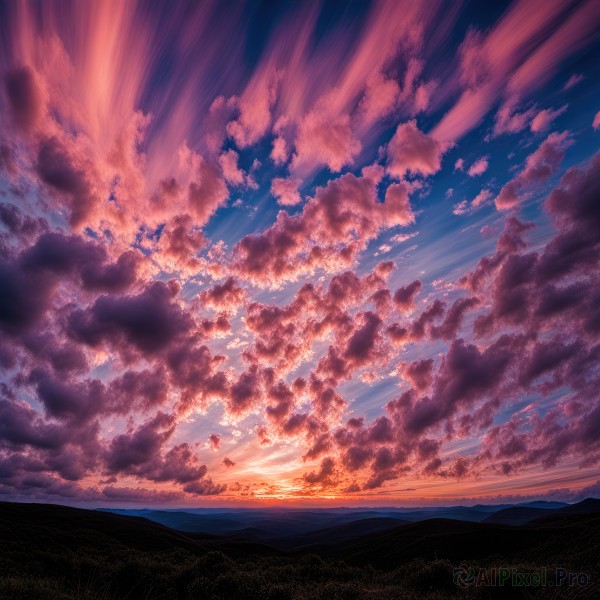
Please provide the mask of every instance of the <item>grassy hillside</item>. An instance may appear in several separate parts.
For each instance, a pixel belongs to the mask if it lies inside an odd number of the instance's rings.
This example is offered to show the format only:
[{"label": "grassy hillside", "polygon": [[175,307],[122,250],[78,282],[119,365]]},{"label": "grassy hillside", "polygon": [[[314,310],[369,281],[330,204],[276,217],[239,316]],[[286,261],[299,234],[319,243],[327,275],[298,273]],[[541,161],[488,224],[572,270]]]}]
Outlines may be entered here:
[{"label": "grassy hillside", "polygon": [[[324,534],[300,536],[298,542],[307,546],[286,552],[265,544],[225,538],[199,539],[142,518],[49,505],[0,503],[0,599],[153,599],[266,600],[395,599],[436,600],[456,598],[594,598],[599,596],[600,513],[586,513],[557,516],[552,522],[521,526],[465,522],[437,519],[408,524],[358,522],[353,537],[351,524],[328,528]],[[476,570],[509,567],[524,573],[559,567],[588,574],[591,582],[587,587],[543,588],[521,587],[458,587],[453,580],[453,568],[465,562]]]}]

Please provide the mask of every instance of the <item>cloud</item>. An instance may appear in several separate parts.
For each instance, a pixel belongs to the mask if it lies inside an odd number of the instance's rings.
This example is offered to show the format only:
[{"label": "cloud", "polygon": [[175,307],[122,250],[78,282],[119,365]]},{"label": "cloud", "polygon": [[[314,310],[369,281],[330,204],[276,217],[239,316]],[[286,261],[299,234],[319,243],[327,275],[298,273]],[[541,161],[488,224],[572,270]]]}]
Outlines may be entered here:
[{"label": "cloud", "polygon": [[318,166],[325,165],[334,173],[341,171],[344,166],[351,165],[361,150],[361,144],[351,130],[349,115],[332,115],[327,108],[328,101],[324,100],[318,107],[306,115],[300,124],[299,131],[295,144],[296,152],[293,157],[291,167],[293,172],[297,172],[301,169],[311,169]]},{"label": "cloud", "polygon": [[239,168],[238,163],[239,156],[238,153],[231,149],[219,155],[219,161],[224,177],[228,184],[235,186],[239,186],[243,184],[245,180],[245,173]]},{"label": "cloud", "polygon": [[400,372],[403,378],[405,378],[417,391],[422,392],[428,389],[431,384],[434,364],[433,359],[424,359],[408,364],[402,365]]},{"label": "cloud", "polygon": [[141,487],[135,488],[111,485],[102,489],[100,500],[123,503],[147,504],[145,503],[158,504],[180,500],[182,495],[175,491],[155,490]]},{"label": "cloud", "polygon": [[216,450],[218,450],[220,446],[221,440],[221,436],[217,434],[211,434],[209,437],[209,442],[211,449]]},{"label": "cloud", "polygon": [[199,295],[200,301],[206,306],[218,311],[223,311],[227,313],[235,313],[244,302],[246,298],[246,292],[238,283],[234,277],[228,277],[223,284],[216,284],[210,289],[202,291]]},{"label": "cloud", "polygon": [[30,67],[25,66],[20,68],[14,69],[6,73],[4,77],[4,84],[5,90],[15,124],[20,128],[28,132],[32,130],[40,120],[44,106],[44,101],[34,73]]},{"label": "cloud", "polygon": [[195,222],[194,218],[188,214],[181,214],[175,216],[164,225],[157,247],[159,254],[156,259],[163,265],[166,270],[175,271],[181,271],[187,268],[192,269],[198,266],[197,253],[206,246],[208,242]]},{"label": "cloud", "polygon": [[219,484],[213,483],[212,479],[208,478],[204,478],[204,479],[187,483],[183,488],[184,491],[197,496],[210,496],[222,494],[227,490],[227,484]]},{"label": "cloud", "polygon": [[[515,134],[524,130],[528,127],[533,128],[535,120],[540,113],[536,113],[536,108],[532,107],[519,112],[518,106],[510,102],[506,102],[497,112],[494,127],[494,135],[498,136],[504,134]],[[540,118],[542,122],[547,119],[544,112]]]},{"label": "cloud", "polygon": [[401,179],[408,173],[426,176],[434,174],[440,170],[442,156],[448,146],[423,133],[417,127],[416,120],[411,120],[398,126],[394,135],[388,144],[387,151],[388,160],[386,169],[393,177]]},{"label": "cloud", "polygon": [[0,428],[0,438],[3,444],[8,444],[17,448],[25,446],[40,448],[57,449],[63,446],[68,439],[64,430],[57,424],[46,423],[27,403],[3,398],[0,402],[0,412],[2,416]]},{"label": "cloud", "polygon": [[70,221],[73,226],[79,226],[93,210],[96,200],[90,188],[85,171],[75,166],[73,160],[69,155],[64,147],[55,137],[45,141],[40,147],[37,158],[37,171],[42,181],[50,186],[66,203],[70,212]]},{"label": "cloud", "polygon": [[240,97],[237,103],[239,114],[238,118],[227,123],[227,133],[236,143],[239,148],[245,148],[252,145],[262,138],[267,132],[271,122],[271,109],[276,99],[280,75],[276,70],[268,68],[257,71]]},{"label": "cloud", "polygon": [[569,78],[566,82],[563,88],[563,91],[566,91],[574,87],[583,81],[585,78],[582,74],[574,73]]},{"label": "cloud", "polygon": [[455,301],[447,312],[441,325],[431,327],[431,334],[433,338],[440,338],[448,340],[455,339],[462,324],[465,314],[480,303],[479,299],[475,297],[460,298]]},{"label": "cloud", "polygon": [[492,193],[488,189],[484,189],[474,198],[471,204],[473,208],[478,208],[482,205],[488,200],[492,197]]},{"label": "cloud", "polygon": [[470,203],[466,199],[454,205],[453,210],[453,214],[458,215],[468,214],[481,207],[489,200],[493,197],[493,193],[488,189],[482,189]]},{"label": "cloud", "polygon": [[84,289],[91,290],[120,291],[130,286],[136,279],[138,260],[134,252],[128,251],[124,253],[113,263],[108,262],[108,257],[103,247],[92,242],[87,242],[77,235],[67,236],[56,233],[45,233],[38,238],[34,245],[23,251],[12,260],[0,261],[0,279],[3,279],[4,298],[0,308],[0,321],[9,330],[15,332],[28,328],[36,323],[49,308],[56,286],[62,277],[76,277]]},{"label": "cloud", "polygon": [[212,495],[222,493],[227,486],[213,484],[209,478],[205,478],[207,470],[205,465],[201,465],[187,443],[177,445],[164,452],[163,446],[172,435],[175,428],[173,419],[167,415],[159,412],[154,417],[132,432],[114,437],[107,452],[106,461],[107,473],[112,474],[129,474],[156,482],[168,481],[183,485],[183,491],[198,495]]},{"label": "cloud", "polygon": [[198,164],[195,171],[193,179],[189,185],[188,192],[188,203],[189,209],[196,218],[198,225],[204,225],[216,210],[225,203],[229,196],[225,183],[219,174],[216,168],[211,165],[203,159],[198,158]]},{"label": "cloud", "polygon": [[386,189],[385,202],[396,215],[398,224],[404,226],[411,224],[415,222],[415,216],[410,205],[409,194],[410,189],[404,184],[392,184]]},{"label": "cloud", "polygon": [[366,121],[373,121],[389,115],[394,109],[400,93],[400,87],[396,81],[385,77],[380,73],[376,73],[368,79],[365,92],[360,104],[360,109],[364,112]]},{"label": "cloud", "polygon": [[[497,105],[499,96],[505,99],[497,113],[495,134],[519,131],[527,127],[535,114],[531,109],[519,110],[520,102],[525,101],[549,81],[558,69],[560,63],[587,45],[589,41],[588,35],[600,21],[600,15],[592,2],[587,2],[568,10],[562,2],[546,3],[543,18],[539,18],[537,5],[529,3],[514,3],[485,34],[476,30],[471,30],[462,43],[460,50],[460,81],[463,88],[458,99],[431,133],[435,138],[455,142],[480,124],[485,116]],[[532,52],[530,43],[540,37],[544,39]]]},{"label": "cloud", "polygon": [[318,472],[313,471],[304,475],[303,478],[306,483],[310,485],[314,485],[317,484],[323,487],[334,485],[334,473],[335,463],[333,459],[329,458],[324,458],[321,464]]},{"label": "cloud", "polygon": [[123,352],[130,346],[145,354],[152,354],[165,349],[173,342],[192,328],[193,322],[191,316],[182,310],[173,300],[178,292],[178,285],[154,282],[138,295],[102,296],[97,299],[89,310],[85,311],[78,309],[73,310],[69,316],[69,332],[72,337],[91,346],[97,346],[105,341],[110,346]]},{"label": "cloud", "polygon": [[488,168],[488,157],[481,157],[474,162],[468,170],[467,173],[470,177],[474,177],[479,176],[486,172]]},{"label": "cloud", "polygon": [[[459,477],[492,469],[507,475],[533,464],[555,465],[565,458],[564,453],[586,462],[588,455],[583,443],[598,444],[590,429],[597,418],[598,394],[592,393],[592,403],[584,402],[597,375],[586,378],[586,365],[597,360],[596,340],[600,327],[596,313],[587,302],[594,293],[585,278],[586,266],[599,251],[592,205],[598,186],[598,160],[596,156],[589,164],[568,170],[544,204],[560,230],[540,252],[527,252],[522,236],[531,226],[511,218],[498,242],[497,255],[481,260],[475,272],[485,267],[492,292],[492,305],[475,318],[475,332],[483,337],[477,346],[457,337],[465,312],[481,307],[476,298],[461,298],[455,301],[440,325],[431,324],[426,312],[404,328],[404,339],[412,340],[423,331],[452,340],[436,370],[432,358],[400,365],[399,372],[413,387],[387,404],[391,433],[379,441],[406,439],[407,447],[394,449],[366,443],[372,427],[357,419],[336,433],[336,441],[349,473],[369,467],[372,476],[364,483],[365,489],[373,489],[398,476],[398,469],[405,464],[412,447],[417,449],[411,468],[421,468],[426,476]],[[503,398],[520,398],[534,390],[545,397],[565,384],[573,391],[545,416],[535,411],[518,414],[496,426],[492,426],[492,417],[503,405]],[[483,429],[487,432],[476,459],[465,457],[444,461],[438,454],[443,442],[434,436],[442,428],[447,432],[461,431],[460,435],[470,435]],[[569,261],[560,261],[567,244],[572,244]],[[537,339],[538,332],[559,332],[559,336]]]},{"label": "cloud", "polygon": [[301,202],[301,197],[298,191],[301,180],[296,178],[276,178],[272,180],[271,188],[271,192],[277,199],[278,204],[282,206],[293,206]]},{"label": "cloud", "polygon": [[331,272],[343,269],[349,265],[361,249],[383,229],[405,224],[408,217],[407,209],[409,188],[398,187],[383,203],[378,201],[375,191],[381,172],[375,169],[365,173],[360,178],[347,174],[332,180],[326,186],[317,188],[315,195],[308,200],[299,214],[292,216],[283,211],[279,212],[275,223],[261,233],[246,235],[234,248],[234,269],[239,276],[256,282],[271,284],[288,280],[295,280],[303,273],[312,273],[319,269]]},{"label": "cloud", "polygon": [[537,113],[531,123],[530,128],[533,133],[537,133],[545,131],[549,128],[552,122],[566,111],[568,107],[566,104],[555,110],[549,109],[545,109]]},{"label": "cloud", "polygon": [[158,413],[155,417],[131,433],[118,435],[112,439],[107,457],[107,467],[111,473],[134,472],[138,468],[149,464],[159,452],[164,442],[168,440],[174,430],[174,423],[172,418],[163,413]]},{"label": "cloud", "polygon": [[517,176],[507,183],[501,190],[495,201],[497,209],[511,209],[518,204],[524,197],[526,192],[546,181],[558,168],[565,154],[566,149],[573,143],[568,131],[560,133],[551,133],[534,152],[527,157],[524,168],[519,172]]},{"label": "cloud", "polygon": [[[272,14],[264,41],[248,56],[246,42],[257,37],[246,7],[174,7],[166,20],[126,2],[114,6],[77,3],[57,16],[53,3],[8,8],[0,67],[0,465],[2,494],[10,498],[48,501],[195,504],[198,497],[224,494],[233,502],[288,493],[314,498],[354,493],[356,502],[375,502],[426,479],[425,494],[456,495],[462,486],[511,485],[506,478],[527,469],[522,487],[540,483],[556,465],[592,467],[598,463],[600,293],[594,275],[598,265],[598,156],[560,173],[563,157],[580,130],[550,133],[555,119],[574,120],[564,101],[549,107],[548,92],[588,85],[582,75],[563,72],[573,58],[590,49],[600,18],[596,2],[515,2],[479,32],[470,13],[451,5],[383,0],[325,29],[316,3]],[[486,176],[504,134],[514,134],[513,147],[525,148],[543,134],[502,187],[495,180],[465,196],[463,176]],[[538,227],[501,212],[476,219],[474,212],[492,201],[497,190],[496,205],[502,212],[542,196],[538,211],[527,211]],[[467,156],[442,171],[444,154],[470,132]],[[471,226],[448,217],[445,190],[456,214],[473,214]],[[227,488],[224,482],[238,463],[241,481]],[[418,234],[408,229],[419,220],[419,244],[395,247]],[[216,452],[236,442],[235,460]],[[444,55],[448,64],[438,70],[431,58]],[[448,31],[467,31],[462,40],[446,35]],[[376,262],[384,251],[395,261]]]},{"label": "cloud", "polygon": [[276,165],[281,165],[287,162],[289,155],[287,143],[283,137],[277,136],[273,141],[273,145],[270,157]]},{"label": "cloud", "polygon": [[419,292],[422,286],[421,280],[416,280],[407,286],[398,288],[394,294],[393,301],[400,310],[405,311],[411,310],[414,306],[414,298]]}]

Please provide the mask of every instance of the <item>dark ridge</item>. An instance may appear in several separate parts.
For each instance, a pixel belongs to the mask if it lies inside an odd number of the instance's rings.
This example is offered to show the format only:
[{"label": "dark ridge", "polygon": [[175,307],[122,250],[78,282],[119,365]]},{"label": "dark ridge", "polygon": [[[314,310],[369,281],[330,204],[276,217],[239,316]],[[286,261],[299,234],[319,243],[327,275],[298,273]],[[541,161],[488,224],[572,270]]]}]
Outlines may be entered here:
[{"label": "dark ridge", "polygon": [[90,542],[101,543],[109,543],[116,542],[128,547],[143,550],[166,550],[177,547],[181,547],[192,550],[202,550],[201,546],[195,541],[178,532],[144,518],[133,516],[127,516],[50,504],[28,504],[0,502],[0,538],[6,540],[17,532],[30,540],[38,540],[40,544],[46,544],[50,547],[59,543],[71,544],[76,547]]},{"label": "dark ridge", "polygon": [[[0,503],[0,599],[22,599],[105,600],[109,598],[189,600],[201,599],[292,600],[316,600],[332,598],[395,600],[448,600],[456,598],[545,598],[548,590],[510,589],[463,590],[453,582],[453,568],[462,564],[484,569],[508,567],[524,572],[562,569],[590,576],[590,586],[580,590],[566,588],[552,597],[587,598],[600,597],[600,500],[589,499],[581,503],[552,510],[529,507],[513,507],[553,513],[523,525],[452,520],[440,518],[400,523],[393,517],[369,518],[269,540],[260,539],[272,533],[253,527],[217,534],[178,532],[143,517],[53,505]],[[256,522],[265,516],[257,513]]]},{"label": "dark ridge", "polygon": [[394,568],[416,557],[428,560],[443,558],[456,563],[467,561],[494,560],[506,563],[517,558],[525,562],[535,559],[553,560],[558,565],[566,563],[575,556],[579,556],[582,563],[596,560],[595,556],[600,556],[600,514],[563,516],[557,518],[549,528],[543,523],[538,526],[530,524],[520,526],[433,519],[408,524],[386,531],[361,537],[339,545],[320,544],[301,548],[303,552],[308,552],[358,565],[370,564],[379,569]]},{"label": "dark ridge", "polygon": [[[140,515],[147,519],[176,530],[186,532],[220,533],[239,530],[245,527],[245,522],[224,516],[209,516],[197,515],[189,512],[173,511],[145,510],[147,511],[139,511]],[[132,514],[125,511],[110,511],[116,514]]]},{"label": "dark ridge", "polygon": [[300,550],[304,548],[309,548],[319,544],[327,546],[337,545],[363,536],[369,534],[379,533],[408,523],[409,522],[398,519],[386,517],[363,519],[349,523],[332,527],[321,529],[303,534],[271,539],[270,543],[276,547],[289,550]]},{"label": "dark ridge", "polygon": [[519,507],[514,507],[503,509],[491,515],[482,521],[485,523],[490,523],[510,525],[521,525],[533,520],[533,519],[542,517],[554,512],[552,509],[532,508],[528,507],[518,506]]},{"label": "dark ridge", "polygon": [[228,542],[219,537],[202,535],[197,537],[177,531],[142,517],[122,515],[100,511],[82,509],[50,504],[26,504],[2,502],[0,506],[0,540],[9,541],[17,534],[19,541],[33,541],[41,547],[48,549],[55,547],[75,551],[79,548],[91,546],[97,549],[109,549],[117,544],[125,548],[147,552],[152,551],[169,551],[181,549],[197,555],[204,554],[212,549],[222,547],[225,543],[230,556],[242,556],[252,553],[261,555],[277,553],[275,549],[260,544]]},{"label": "dark ridge", "polygon": [[580,502],[549,512],[546,516],[546,514],[530,521],[530,525],[550,525],[555,523],[560,525],[564,517],[592,516],[600,513],[600,499],[588,498]]}]

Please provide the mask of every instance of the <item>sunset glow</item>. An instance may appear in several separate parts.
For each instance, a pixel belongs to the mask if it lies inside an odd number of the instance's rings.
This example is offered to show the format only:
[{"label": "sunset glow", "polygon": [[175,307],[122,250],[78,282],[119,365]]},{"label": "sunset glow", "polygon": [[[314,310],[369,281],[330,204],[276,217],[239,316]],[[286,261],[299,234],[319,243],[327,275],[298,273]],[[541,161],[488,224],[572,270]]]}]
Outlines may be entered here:
[{"label": "sunset glow", "polygon": [[143,2],[107,1],[0,2],[0,498],[90,505],[241,506],[417,506],[537,498],[575,501],[600,491],[600,1],[518,0],[484,10],[484,3],[405,0],[362,2]]}]

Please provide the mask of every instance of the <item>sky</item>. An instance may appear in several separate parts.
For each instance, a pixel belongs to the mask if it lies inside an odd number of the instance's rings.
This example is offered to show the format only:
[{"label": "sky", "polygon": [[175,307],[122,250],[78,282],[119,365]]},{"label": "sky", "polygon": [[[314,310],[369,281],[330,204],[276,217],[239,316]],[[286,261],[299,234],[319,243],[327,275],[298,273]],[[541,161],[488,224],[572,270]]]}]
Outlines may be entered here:
[{"label": "sky", "polygon": [[597,1],[520,0],[490,3],[420,0],[368,2],[0,2],[0,499],[89,505],[186,506],[409,506],[542,498],[572,501],[600,493],[600,6]]}]

